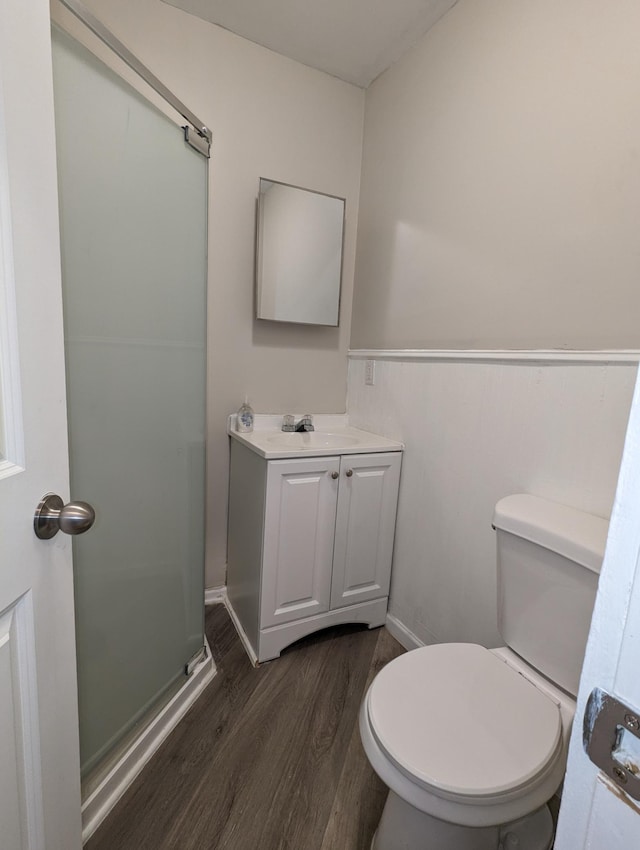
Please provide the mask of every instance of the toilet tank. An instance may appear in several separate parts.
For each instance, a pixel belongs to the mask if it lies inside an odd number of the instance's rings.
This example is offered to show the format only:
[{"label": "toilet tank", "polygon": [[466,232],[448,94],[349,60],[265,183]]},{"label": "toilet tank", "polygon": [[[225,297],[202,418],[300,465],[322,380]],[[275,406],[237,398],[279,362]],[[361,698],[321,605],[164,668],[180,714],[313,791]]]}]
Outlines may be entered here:
[{"label": "toilet tank", "polygon": [[567,506],[530,495],[518,494],[503,498],[496,504],[493,523],[497,536],[498,626],[506,645],[545,676],[570,694],[576,697],[608,529],[608,521]]}]

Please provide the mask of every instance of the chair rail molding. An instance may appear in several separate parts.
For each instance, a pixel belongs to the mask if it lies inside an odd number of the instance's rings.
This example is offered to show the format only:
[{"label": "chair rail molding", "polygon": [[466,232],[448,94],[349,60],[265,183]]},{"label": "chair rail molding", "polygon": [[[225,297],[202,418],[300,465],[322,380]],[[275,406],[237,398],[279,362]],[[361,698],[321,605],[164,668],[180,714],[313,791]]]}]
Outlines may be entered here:
[{"label": "chair rail molding", "polygon": [[521,350],[421,349],[351,349],[348,353],[349,358],[355,360],[368,359],[398,361],[468,361],[491,362],[513,362],[517,363],[530,362],[581,363],[613,363],[636,364],[640,361],[640,349],[584,350],[543,349]]}]

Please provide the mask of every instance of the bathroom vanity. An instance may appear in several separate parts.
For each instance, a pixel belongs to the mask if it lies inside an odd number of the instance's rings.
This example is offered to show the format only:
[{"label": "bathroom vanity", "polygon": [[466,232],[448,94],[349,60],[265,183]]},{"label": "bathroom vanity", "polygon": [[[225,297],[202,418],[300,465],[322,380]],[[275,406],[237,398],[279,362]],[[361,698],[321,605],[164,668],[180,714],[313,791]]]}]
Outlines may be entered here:
[{"label": "bathroom vanity", "polygon": [[230,426],[231,454],[227,592],[234,619],[253,661],[264,661],[277,657],[283,648],[311,632],[336,624],[358,622],[374,627],[385,623],[389,586],[403,444],[346,425],[342,417],[316,417],[316,430],[308,433],[285,433],[267,425],[273,420],[264,416],[267,422],[250,434],[238,433]]}]

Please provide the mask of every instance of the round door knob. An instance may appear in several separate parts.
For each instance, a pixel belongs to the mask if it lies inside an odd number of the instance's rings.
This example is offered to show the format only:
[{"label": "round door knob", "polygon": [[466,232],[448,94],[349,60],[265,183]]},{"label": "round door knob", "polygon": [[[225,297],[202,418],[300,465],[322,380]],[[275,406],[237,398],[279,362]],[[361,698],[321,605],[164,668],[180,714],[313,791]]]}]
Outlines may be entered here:
[{"label": "round door knob", "polygon": [[352,469],[348,469],[345,474],[346,474],[346,477],[352,477],[353,473],[353,471]]},{"label": "round door knob", "polygon": [[332,479],[336,480],[339,476],[339,474],[337,471],[333,471],[331,474]]},{"label": "round door knob", "polygon": [[58,531],[73,535],[84,533],[91,528],[95,520],[95,511],[91,505],[81,501],[68,503],[66,506],[58,495],[49,493],[42,498],[36,509],[34,516],[34,529],[36,536],[40,539],[49,539],[55,536]]}]

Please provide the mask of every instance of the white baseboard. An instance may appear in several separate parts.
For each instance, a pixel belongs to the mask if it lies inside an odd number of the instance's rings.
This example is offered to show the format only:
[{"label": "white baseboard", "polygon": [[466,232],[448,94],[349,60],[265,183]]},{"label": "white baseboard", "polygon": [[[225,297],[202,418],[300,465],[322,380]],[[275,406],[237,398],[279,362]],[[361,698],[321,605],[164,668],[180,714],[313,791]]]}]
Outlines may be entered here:
[{"label": "white baseboard", "polygon": [[225,595],[224,603],[226,607],[237,633],[250,660],[254,667],[258,667],[258,661],[257,656],[245,632],[243,627],[238,618],[229,600]]},{"label": "white baseboard", "polygon": [[194,670],[180,690],[141,733],[107,774],[98,786],[82,804],[82,839],[85,843],[95,831],[154,754],[216,674],[216,668],[207,642],[205,637],[206,657]]},{"label": "white baseboard", "polygon": [[217,586],[219,587],[206,588],[204,594],[204,602],[205,606],[215,604],[226,604],[227,594],[226,586]]},{"label": "white baseboard", "polygon": [[433,636],[428,641],[424,641],[419,638],[392,614],[387,613],[385,625],[390,634],[407,650],[412,650],[427,645],[439,643]]},{"label": "white baseboard", "polygon": [[226,607],[234,627],[243,646],[253,665],[257,667],[258,663],[256,654],[241,624],[231,603],[228,598],[226,585],[221,587],[211,588],[205,589],[205,605],[222,604]]}]

